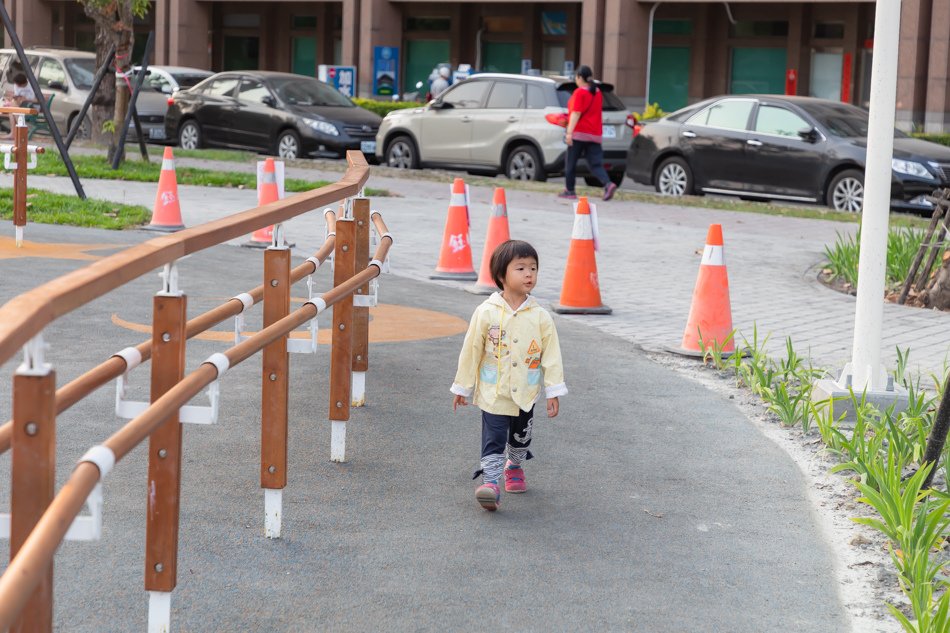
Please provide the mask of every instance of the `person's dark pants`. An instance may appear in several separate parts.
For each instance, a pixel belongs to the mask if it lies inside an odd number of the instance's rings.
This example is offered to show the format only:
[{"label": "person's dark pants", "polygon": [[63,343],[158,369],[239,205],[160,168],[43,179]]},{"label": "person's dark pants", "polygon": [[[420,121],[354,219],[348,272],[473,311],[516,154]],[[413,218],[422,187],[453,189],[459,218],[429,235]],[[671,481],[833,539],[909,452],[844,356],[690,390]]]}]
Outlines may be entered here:
[{"label": "person's dark pants", "polygon": [[566,191],[573,193],[575,189],[576,173],[576,165],[581,157],[586,157],[591,174],[599,180],[604,188],[610,181],[608,174],[603,166],[603,151],[601,143],[574,140],[568,148],[565,169],[565,187]]},{"label": "person's dark pants", "polygon": [[482,474],[485,482],[497,482],[502,474],[506,459],[519,466],[523,461],[532,457],[528,449],[531,442],[533,408],[527,412],[522,411],[515,416],[498,415],[482,411],[482,440],[481,469],[474,474],[473,479]]}]

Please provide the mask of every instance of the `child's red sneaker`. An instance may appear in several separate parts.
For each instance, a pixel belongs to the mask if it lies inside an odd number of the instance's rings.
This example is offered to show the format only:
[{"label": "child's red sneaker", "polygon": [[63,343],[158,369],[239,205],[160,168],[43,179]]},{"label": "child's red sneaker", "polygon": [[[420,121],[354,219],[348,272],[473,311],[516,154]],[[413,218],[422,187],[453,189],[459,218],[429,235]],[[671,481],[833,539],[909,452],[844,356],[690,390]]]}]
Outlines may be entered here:
[{"label": "child's red sneaker", "polygon": [[500,505],[500,491],[499,486],[495,483],[484,483],[476,489],[475,493],[476,499],[483,508],[489,511],[496,511]]},{"label": "child's red sneaker", "polygon": [[523,468],[519,465],[513,465],[509,460],[504,468],[505,480],[505,490],[509,493],[524,493],[526,490],[526,483]]}]

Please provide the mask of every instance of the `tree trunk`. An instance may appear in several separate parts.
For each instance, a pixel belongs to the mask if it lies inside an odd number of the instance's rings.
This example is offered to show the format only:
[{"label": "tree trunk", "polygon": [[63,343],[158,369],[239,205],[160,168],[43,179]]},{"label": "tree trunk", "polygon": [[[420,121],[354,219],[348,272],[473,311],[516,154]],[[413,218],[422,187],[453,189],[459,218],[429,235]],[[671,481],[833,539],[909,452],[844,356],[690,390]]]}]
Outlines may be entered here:
[{"label": "tree trunk", "polygon": [[950,309],[950,251],[943,253],[942,261],[942,265],[935,271],[932,283],[923,294],[923,299],[926,306],[931,308],[935,308],[941,310],[946,310]]}]

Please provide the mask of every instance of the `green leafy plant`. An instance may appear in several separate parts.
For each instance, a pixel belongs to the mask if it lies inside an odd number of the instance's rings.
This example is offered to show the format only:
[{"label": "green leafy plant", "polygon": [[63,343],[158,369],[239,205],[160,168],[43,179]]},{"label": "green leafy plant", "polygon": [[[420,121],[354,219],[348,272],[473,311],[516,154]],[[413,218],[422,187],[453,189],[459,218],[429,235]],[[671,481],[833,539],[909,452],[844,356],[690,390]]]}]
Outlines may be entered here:
[{"label": "green leafy plant", "polygon": [[804,359],[796,353],[793,346],[791,337],[786,337],[786,355],[785,359],[781,360],[778,366],[778,371],[786,381],[794,377],[799,371],[804,361]]},{"label": "green leafy plant", "polygon": [[634,113],[639,121],[648,121],[662,118],[667,114],[660,106],[658,102],[647,104],[642,114]]},{"label": "green leafy plant", "polygon": [[808,401],[807,399],[808,393],[800,390],[796,393],[790,393],[787,382],[779,382],[766,391],[769,402],[768,409],[778,416],[782,425],[788,427],[798,424],[807,414]]},{"label": "green leafy plant", "polygon": [[[715,339],[708,343],[703,339],[702,332],[697,328],[700,349],[704,350],[703,355],[703,360],[704,364],[711,363],[716,370],[721,371],[726,368],[726,361],[729,357],[724,348],[728,346],[734,338],[736,331],[734,328],[722,342]],[[741,354],[737,352],[732,354],[737,355],[741,358]]]},{"label": "green leafy plant", "polygon": [[351,100],[358,106],[384,117],[390,112],[403,109],[423,107],[424,104],[417,102],[387,101],[375,100],[363,98],[352,98]]}]

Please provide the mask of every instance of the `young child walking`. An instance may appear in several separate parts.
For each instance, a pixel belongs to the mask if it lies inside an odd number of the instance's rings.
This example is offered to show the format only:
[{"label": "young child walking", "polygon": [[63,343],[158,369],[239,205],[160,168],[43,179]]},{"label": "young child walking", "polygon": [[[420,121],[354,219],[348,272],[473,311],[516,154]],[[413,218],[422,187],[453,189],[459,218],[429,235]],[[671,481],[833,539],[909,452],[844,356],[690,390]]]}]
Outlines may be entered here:
[{"label": "young child walking", "polygon": [[451,391],[454,395],[453,410],[468,404],[468,398],[482,410],[482,447],[480,467],[472,479],[482,475],[483,483],[476,489],[475,496],[481,506],[490,511],[498,510],[500,502],[499,480],[504,471],[506,493],[522,493],[527,491],[523,463],[532,456],[528,449],[531,442],[534,403],[544,396],[547,400],[547,415],[552,418],[558,415],[560,396],[567,394],[557,333],[551,316],[529,294],[537,282],[538,258],[536,250],[525,241],[509,240],[499,245],[491,256],[490,269],[493,280],[503,290],[494,293],[474,311],[460,354],[457,373]]}]

